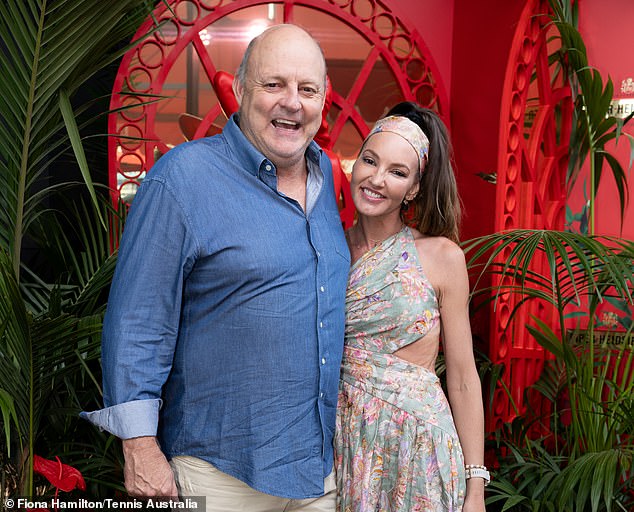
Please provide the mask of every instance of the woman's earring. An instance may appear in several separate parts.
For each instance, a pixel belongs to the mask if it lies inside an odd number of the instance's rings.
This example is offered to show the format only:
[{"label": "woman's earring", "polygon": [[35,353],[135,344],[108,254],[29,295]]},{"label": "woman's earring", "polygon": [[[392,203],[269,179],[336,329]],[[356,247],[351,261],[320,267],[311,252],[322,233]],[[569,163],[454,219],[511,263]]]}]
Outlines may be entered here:
[{"label": "woman's earring", "polygon": [[407,211],[409,207],[409,201],[406,199],[405,198],[402,202],[401,206],[401,210],[403,211]]}]

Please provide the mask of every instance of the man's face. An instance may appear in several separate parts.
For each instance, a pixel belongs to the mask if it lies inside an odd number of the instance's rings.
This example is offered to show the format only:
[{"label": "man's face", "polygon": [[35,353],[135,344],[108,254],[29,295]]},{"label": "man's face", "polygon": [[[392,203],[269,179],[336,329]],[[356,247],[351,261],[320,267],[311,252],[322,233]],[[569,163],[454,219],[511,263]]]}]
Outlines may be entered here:
[{"label": "man's face", "polygon": [[253,50],[248,64],[245,83],[234,82],[234,90],[240,105],[240,128],[256,148],[274,163],[279,170],[289,169],[301,162],[307,147],[319,129],[325,96],[325,66],[321,52],[314,41],[305,33],[296,27],[284,27],[266,34]]}]

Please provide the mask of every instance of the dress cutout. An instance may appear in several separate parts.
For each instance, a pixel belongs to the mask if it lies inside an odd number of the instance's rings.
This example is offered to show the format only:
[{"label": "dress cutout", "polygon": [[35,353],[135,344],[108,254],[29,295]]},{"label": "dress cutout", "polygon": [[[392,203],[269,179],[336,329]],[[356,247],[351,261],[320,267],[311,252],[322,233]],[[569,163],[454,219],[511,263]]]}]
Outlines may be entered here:
[{"label": "dress cutout", "polygon": [[339,492],[337,512],[461,512],[466,489],[463,456],[449,405],[435,372],[392,355],[395,351],[420,339],[440,321],[437,298],[419,263],[413,233],[407,227],[364,254],[351,268],[346,299],[346,329],[335,438],[335,467]]}]

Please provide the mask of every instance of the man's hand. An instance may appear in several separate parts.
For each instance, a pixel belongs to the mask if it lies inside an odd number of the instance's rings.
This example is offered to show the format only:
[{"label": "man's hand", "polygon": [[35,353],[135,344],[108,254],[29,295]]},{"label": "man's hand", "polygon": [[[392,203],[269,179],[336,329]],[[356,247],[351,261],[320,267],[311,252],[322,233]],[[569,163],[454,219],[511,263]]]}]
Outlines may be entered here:
[{"label": "man's hand", "polygon": [[178,492],[172,470],[155,437],[139,437],[131,439],[123,440],[123,451],[125,458],[124,474],[125,478],[125,487],[130,495],[140,497],[178,497]]}]

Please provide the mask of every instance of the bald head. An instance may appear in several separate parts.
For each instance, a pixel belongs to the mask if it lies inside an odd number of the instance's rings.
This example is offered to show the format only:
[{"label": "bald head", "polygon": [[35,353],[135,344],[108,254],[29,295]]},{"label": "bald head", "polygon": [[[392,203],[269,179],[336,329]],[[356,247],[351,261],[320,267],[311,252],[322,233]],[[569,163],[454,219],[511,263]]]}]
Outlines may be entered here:
[{"label": "bald head", "polygon": [[246,79],[251,61],[254,54],[258,59],[258,53],[272,51],[282,51],[288,45],[294,46],[295,44],[302,43],[319,53],[319,61],[323,68],[324,90],[326,85],[326,64],[322,49],[317,41],[305,30],[297,25],[289,24],[279,24],[270,27],[251,40],[244,54],[241,62],[236,72],[235,78],[244,85]]}]

